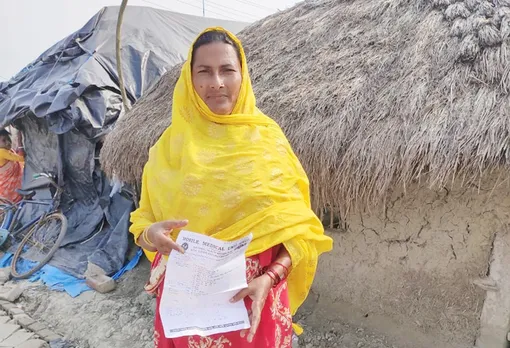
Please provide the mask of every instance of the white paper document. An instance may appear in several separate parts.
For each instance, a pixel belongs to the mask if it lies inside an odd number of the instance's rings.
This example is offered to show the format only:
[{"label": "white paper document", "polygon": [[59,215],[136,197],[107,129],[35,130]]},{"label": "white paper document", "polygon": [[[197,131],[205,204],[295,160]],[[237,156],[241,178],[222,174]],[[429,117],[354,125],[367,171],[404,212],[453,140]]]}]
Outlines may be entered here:
[{"label": "white paper document", "polygon": [[171,338],[194,335],[206,336],[249,328],[250,324],[247,311],[243,301],[233,304],[228,301],[242,289],[247,287],[245,252],[251,240],[251,235],[236,241],[227,242],[219,240],[200,234],[187,231],[181,231],[176,242],[186,250],[185,255],[174,251],[170,253],[167,265],[163,292],[160,304],[160,314],[166,337]]}]

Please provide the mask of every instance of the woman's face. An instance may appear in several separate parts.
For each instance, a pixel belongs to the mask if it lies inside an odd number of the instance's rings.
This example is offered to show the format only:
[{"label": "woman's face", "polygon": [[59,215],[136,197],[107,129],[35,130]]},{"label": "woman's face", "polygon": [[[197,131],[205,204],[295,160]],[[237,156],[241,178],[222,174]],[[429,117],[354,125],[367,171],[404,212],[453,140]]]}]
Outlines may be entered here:
[{"label": "woman's face", "polygon": [[232,45],[221,42],[214,42],[199,47],[194,53],[192,71],[192,79],[195,90],[213,113],[220,115],[227,115],[231,114],[236,104],[242,82],[241,65],[235,49]]},{"label": "woman's face", "polygon": [[4,136],[1,136],[0,139],[0,148],[4,148],[9,149],[11,148],[11,140]]}]

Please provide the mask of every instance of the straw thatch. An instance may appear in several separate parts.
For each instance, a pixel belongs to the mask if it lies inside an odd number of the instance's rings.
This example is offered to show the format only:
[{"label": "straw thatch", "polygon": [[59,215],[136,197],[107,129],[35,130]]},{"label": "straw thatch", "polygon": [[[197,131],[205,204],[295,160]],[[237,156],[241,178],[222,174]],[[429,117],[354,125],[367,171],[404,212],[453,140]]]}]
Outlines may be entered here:
[{"label": "straw thatch", "polygon": [[169,71],[148,91],[146,95],[138,100],[134,106],[124,117],[117,121],[115,128],[105,139],[100,156],[101,165],[106,174],[111,177],[115,176],[126,183],[139,186],[144,166],[148,159],[149,148],[154,144],[164,131],[171,123],[171,115],[173,88],[177,81],[181,70],[179,65]]},{"label": "straw thatch", "polygon": [[[477,180],[496,167],[510,164],[509,136],[510,132],[510,0],[443,0],[425,1],[403,0],[306,1],[289,10],[279,13],[249,27],[239,35],[245,44],[259,107],[281,124],[311,178],[314,201],[318,206],[339,208],[377,202],[396,185],[403,185],[426,175],[431,185],[445,185],[455,178],[462,180]],[[131,183],[138,182],[150,147],[170,122],[171,94],[178,72],[176,68],[161,79],[156,89],[141,99],[108,137],[103,148],[102,163],[105,171]]]}]

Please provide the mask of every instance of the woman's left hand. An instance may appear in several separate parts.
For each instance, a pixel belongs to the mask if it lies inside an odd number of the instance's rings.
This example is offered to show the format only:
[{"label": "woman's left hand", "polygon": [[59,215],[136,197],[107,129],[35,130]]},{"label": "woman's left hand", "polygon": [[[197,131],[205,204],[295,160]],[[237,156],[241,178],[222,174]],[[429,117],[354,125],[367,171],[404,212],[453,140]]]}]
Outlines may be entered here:
[{"label": "woman's left hand", "polygon": [[[255,334],[260,323],[262,310],[269,292],[273,285],[273,280],[266,274],[262,274],[262,275],[254,279],[249,283],[247,288],[242,290],[232,298],[231,302],[238,302],[242,300],[247,296],[251,297],[252,303],[250,319],[251,326],[247,338],[248,342],[252,342]],[[244,337],[246,333],[246,330],[241,331],[241,336]]]}]

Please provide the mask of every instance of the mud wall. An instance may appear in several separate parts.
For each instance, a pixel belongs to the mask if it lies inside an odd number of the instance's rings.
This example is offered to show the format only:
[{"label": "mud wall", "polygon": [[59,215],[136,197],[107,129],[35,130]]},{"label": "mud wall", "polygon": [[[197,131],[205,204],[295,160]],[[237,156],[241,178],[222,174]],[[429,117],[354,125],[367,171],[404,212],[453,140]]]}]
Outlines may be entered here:
[{"label": "mud wall", "polygon": [[464,347],[472,346],[477,334],[485,292],[473,284],[474,280],[487,274],[493,240],[496,232],[506,233],[510,219],[510,192],[508,180],[503,181],[504,176],[493,175],[482,183],[458,185],[446,189],[430,190],[427,186],[416,183],[406,190],[395,190],[385,204],[365,212],[348,215],[344,228],[327,232],[335,239],[334,251],[322,257],[313,290],[321,299],[321,303],[331,303],[330,312],[335,310],[334,304],[348,304],[367,317],[375,315],[390,318],[398,325],[408,325],[421,334],[440,336],[446,342],[455,342]]}]

